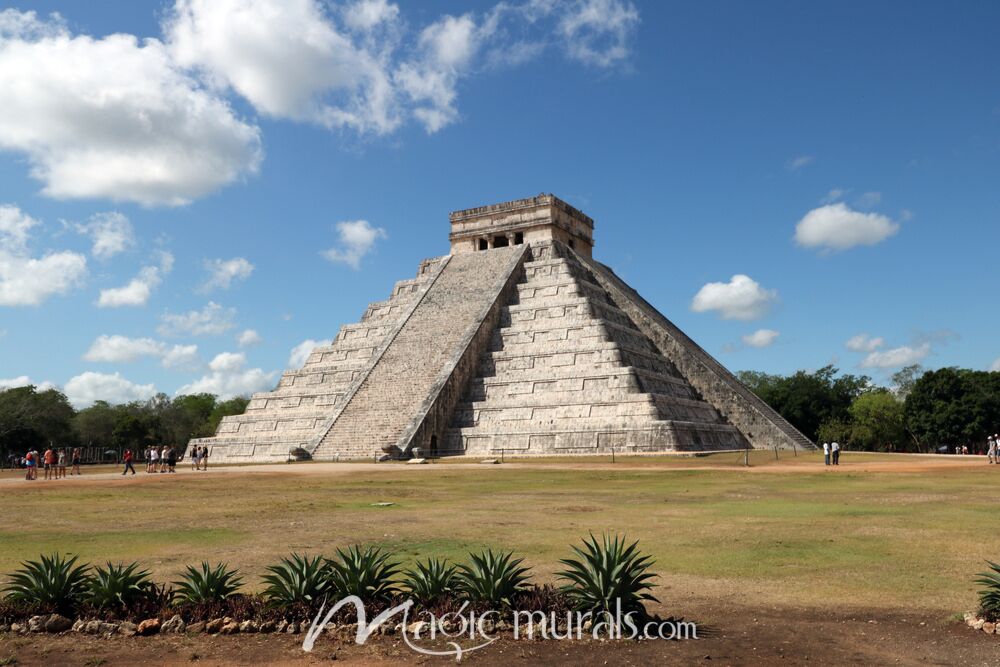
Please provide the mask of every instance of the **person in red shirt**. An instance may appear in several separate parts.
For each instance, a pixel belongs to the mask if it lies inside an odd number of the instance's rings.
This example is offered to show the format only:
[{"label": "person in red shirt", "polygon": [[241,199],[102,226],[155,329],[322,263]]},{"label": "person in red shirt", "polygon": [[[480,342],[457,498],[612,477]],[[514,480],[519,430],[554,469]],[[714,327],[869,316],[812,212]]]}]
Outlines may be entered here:
[{"label": "person in red shirt", "polygon": [[123,456],[124,463],[125,467],[122,474],[124,476],[130,470],[133,475],[137,474],[136,473],[132,463],[133,457],[132,451],[130,449],[126,449]]},{"label": "person in red shirt", "polygon": [[43,456],[45,473],[45,479],[47,480],[51,478],[55,471],[56,457],[55,453],[50,447],[45,451]]},{"label": "person in red shirt", "polygon": [[28,451],[25,458],[26,472],[26,480],[32,480],[36,479],[36,474],[37,462],[32,451]]}]

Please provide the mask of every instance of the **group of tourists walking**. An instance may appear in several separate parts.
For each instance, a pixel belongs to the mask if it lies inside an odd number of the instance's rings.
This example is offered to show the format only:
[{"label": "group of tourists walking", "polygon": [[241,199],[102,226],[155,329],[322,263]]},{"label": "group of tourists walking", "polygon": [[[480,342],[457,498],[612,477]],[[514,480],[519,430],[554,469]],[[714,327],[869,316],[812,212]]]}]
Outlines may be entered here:
[{"label": "group of tourists walking", "polygon": [[987,453],[988,463],[993,464],[995,463],[1000,464],[1000,434],[995,434],[988,438]]},{"label": "group of tourists walking", "polygon": [[193,470],[207,470],[209,452],[207,446],[193,446],[190,453],[190,457]]},{"label": "group of tourists walking", "polygon": [[[152,445],[145,450],[145,459],[147,463],[146,473],[172,473],[176,472],[176,465],[178,457],[174,446],[164,446],[161,448]],[[126,473],[130,466],[126,463]],[[127,450],[127,453],[132,453]]]},{"label": "group of tourists walking", "polygon": [[50,446],[44,453],[40,454],[36,448],[27,452],[20,462],[26,471],[25,480],[38,480],[38,468],[42,467],[44,471],[44,479],[59,479],[67,476],[67,460],[71,462],[71,470],[69,474],[81,475],[80,468],[81,457],[79,448],[74,448],[69,457],[65,448],[56,449]]},{"label": "group of tourists walking", "polygon": [[836,466],[839,465],[840,451],[840,444],[834,441],[835,442],[829,443],[823,442],[824,463],[828,466],[832,465]]}]

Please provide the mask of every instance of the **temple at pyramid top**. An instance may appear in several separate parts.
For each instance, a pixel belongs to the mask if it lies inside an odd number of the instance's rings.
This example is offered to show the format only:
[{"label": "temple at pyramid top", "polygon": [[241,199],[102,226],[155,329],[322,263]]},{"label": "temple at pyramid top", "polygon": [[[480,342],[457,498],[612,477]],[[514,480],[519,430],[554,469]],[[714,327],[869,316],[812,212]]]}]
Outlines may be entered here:
[{"label": "temple at pyramid top", "polygon": [[[414,278],[397,281],[389,297],[371,303],[356,323],[343,324],[331,344],[316,347],[301,368],[287,370],[275,389],[253,395],[244,414],[223,418],[214,437],[199,439],[215,462],[257,462],[307,458],[318,460],[408,458],[429,456],[568,455],[740,450],[750,448],[814,448],[813,444],[610,269],[592,258],[594,220],[550,194],[451,213],[450,254],[422,260]],[[326,290],[324,298],[337,299],[337,290]],[[329,332],[303,332],[320,339]]]},{"label": "temple at pyramid top", "polygon": [[510,201],[492,205],[456,211],[450,214],[451,232],[449,236],[452,254],[549,241],[558,241],[586,257],[592,257],[594,221],[582,212],[551,194],[541,194],[535,197]]}]

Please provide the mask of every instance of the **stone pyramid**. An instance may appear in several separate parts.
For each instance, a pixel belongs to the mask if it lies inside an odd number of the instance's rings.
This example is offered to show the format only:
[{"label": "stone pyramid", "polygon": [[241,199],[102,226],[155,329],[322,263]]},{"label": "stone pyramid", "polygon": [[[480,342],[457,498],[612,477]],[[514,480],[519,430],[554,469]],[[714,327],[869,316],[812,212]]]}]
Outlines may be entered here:
[{"label": "stone pyramid", "polygon": [[286,371],[275,390],[253,395],[244,414],[223,419],[214,437],[193,440],[191,444],[208,445],[213,462],[258,462],[310,458],[321,460],[452,455],[555,455],[735,450],[749,448],[815,448],[812,443],[607,268],[592,259],[594,220],[550,194],[531,198],[451,213],[450,255],[422,261],[416,278],[397,282],[388,300],[372,303],[357,324],[344,325],[331,345],[314,349],[302,369]]}]

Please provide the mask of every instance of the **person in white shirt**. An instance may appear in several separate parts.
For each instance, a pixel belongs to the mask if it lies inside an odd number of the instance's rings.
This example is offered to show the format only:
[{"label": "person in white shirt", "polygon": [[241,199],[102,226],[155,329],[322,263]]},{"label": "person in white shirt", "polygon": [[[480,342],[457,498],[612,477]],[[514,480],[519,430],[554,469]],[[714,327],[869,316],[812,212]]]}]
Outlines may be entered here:
[{"label": "person in white shirt", "polygon": [[839,466],[840,447],[838,442],[831,443],[832,461],[832,465]]},{"label": "person in white shirt", "polygon": [[991,435],[988,439],[988,448],[987,455],[989,464],[993,464],[996,460],[997,452],[997,443]]},{"label": "person in white shirt", "polygon": [[154,473],[158,472],[159,464],[159,451],[156,447],[152,447],[150,451],[149,462],[149,471]]},{"label": "person in white shirt", "polygon": [[826,466],[830,465],[830,447],[829,443],[824,442],[823,445],[824,462]]}]

